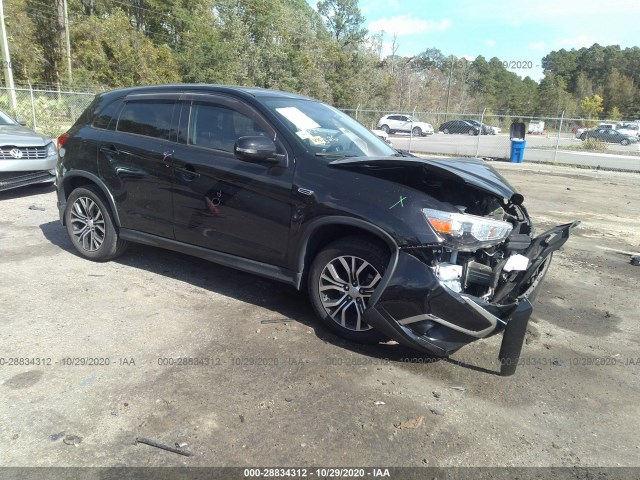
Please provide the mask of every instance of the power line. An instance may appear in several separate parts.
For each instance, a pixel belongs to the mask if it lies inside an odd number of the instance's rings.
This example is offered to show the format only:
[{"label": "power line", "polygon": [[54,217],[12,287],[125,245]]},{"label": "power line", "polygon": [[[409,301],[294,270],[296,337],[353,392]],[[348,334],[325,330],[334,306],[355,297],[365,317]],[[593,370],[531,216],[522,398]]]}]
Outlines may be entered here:
[{"label": "power line", "polygon": [[169,17],[170,17],[170,14],[157,10],[139,6],[130,3],[118,1],[116,0],[111,0],[112,2],[113,3],[122,5],[131,8],[139,10],[142,10],[154,13],[162,16]]}]

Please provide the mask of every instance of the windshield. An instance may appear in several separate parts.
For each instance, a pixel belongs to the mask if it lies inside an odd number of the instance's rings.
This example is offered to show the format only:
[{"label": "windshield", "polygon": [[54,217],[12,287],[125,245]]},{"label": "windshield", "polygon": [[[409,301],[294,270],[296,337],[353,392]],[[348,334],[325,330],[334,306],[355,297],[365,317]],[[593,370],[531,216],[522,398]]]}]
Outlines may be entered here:
[{"label": "windshield", "polygon": [[0,111],[0,125],[15,125],[16,123],[13,119],[6,114],[4,112]]},{"label": "windshield", "polygon": [[334,108],[322,103],[310,100],[284,99],[271,99],[264,102],[269,109],[282,119],[287,127],[295,136],[308,152],[320,157],[379,156],[388,156],[396,154],[394,150],[354,119]]}]

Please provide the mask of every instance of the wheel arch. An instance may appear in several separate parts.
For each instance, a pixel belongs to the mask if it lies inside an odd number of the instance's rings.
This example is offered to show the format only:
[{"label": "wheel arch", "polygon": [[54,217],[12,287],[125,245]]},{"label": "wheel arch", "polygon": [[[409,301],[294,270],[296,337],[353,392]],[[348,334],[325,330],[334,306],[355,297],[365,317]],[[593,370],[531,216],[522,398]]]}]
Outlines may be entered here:
[{"label": "wheel arch", "polygon": [[317,253],[330,243],[341,238],[357,235],[366,235],[377,240],[389,250],[390,265],[395,264],[399,248],[392,236],[379,227],[361,219],[346,217],[324,217],[310,223],[305,230],[301,240],[297,263],[297,271],[299,272],[297,289],[302,289],[305,285],[310,266]]},{"label": "wheel arch", "polygon": [[[73,190],[80,187],[88,185],[93,185],[97,186],[104,196],[108,203],[112,215],[117,227],[121,226],[119,217],[113,197],[107,187],[101,179],[92,173],[83,171],[71,171],[66,174],[62,181],[62,190],[64,195],[65,203]],[[64,216],[62,217],[62,222],[65,223]]]}]

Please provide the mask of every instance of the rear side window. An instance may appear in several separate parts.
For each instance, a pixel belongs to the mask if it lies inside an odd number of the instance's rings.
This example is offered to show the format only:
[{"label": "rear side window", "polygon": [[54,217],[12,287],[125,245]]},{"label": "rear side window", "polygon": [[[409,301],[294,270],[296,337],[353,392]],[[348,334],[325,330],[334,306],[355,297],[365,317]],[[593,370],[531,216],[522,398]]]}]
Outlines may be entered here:
[{"label": "rear side window", "polygon": [[152,101],[132,101],[126,103],[119,117],[117,125],[117,131],[147,136],[167,140],[171,140],[173,135],[173,126],[172,121],[175,101],[171,100],[164,101],[160,100]]}]

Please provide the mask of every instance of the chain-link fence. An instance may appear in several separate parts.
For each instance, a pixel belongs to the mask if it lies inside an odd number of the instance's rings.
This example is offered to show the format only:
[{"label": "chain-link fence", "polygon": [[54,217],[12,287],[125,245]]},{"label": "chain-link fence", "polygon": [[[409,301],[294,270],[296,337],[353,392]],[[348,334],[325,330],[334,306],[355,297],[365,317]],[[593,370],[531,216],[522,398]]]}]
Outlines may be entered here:
[{"label": "chain-link fence", "polygon": [[55,90],[46,90],[31,88],[17,88],[12,91],[6,88],[0,88],[0,109],[13,118],[26,121],[26,125],[42,134],[52,138],[56,137],[70,128],[79,116],[91,102],[95,95],[92,93],[59,91]]},{"label": "chain-link fence", "polygon": [[[629,142],[621,137],[606,137],[601,141],[584,141],[581,137],[586,128],[593,130],[601,123],[611,123],[613,127],[625,122],[613,121],[595,121],[581,118],[549,117],[536,117],[517,115],[500,115],[480,113],[424,112],[413,111],[405,112],[381,110],[342,109],[369,129],[382,128],[389,121],[379,122],[386,115],[401,115],[431,124],[436,134],[425,137],[416,137],[407,132],[412,129],[405,126],[402,131],[391,133],[389,138],[395,148],[404,149],[416,153],[439,155],[504,159],[511,159],[511,147],[510,129],[513,122],[524,122],[526,143],[524,161],[550,162],[640,171],[640,143],[633,142],[640,139],[638,130],[625,132],[630,137]],[[393,130],[390,124],[386,127]]]},{"label": "chain-link fence", "polygon": [[[515,115],[497,115],[485,112],[478,113],[424,112],[403,112],[384,110],[342,109],[371,130],[383,125],[378,123],[382,117],[390,114],[405,115],[432,125],[436,134],[425,137],[415,137],[408,133],[397,132],[389,137],[394,147],[424,154],[510,159],[512,144],[509,133],[513,122],[525,123],[526,139],[524,160],[607,167],[629,170],[640,171],[640,143],[623,144],[620,140],[616,142],[584,141],[579,138],[585,128],[594,127],[597,122],[579,118],[549,117],[535,117]],[[79,116],[94,98],[94,93],[61,91],[38,88],[17,88],[12,91],[5,88],[0,88],[0,109],[14,118],[26,121],[27,126],[47,136],[54,138],[69,129]],[[448,135],[443,132],[445,125],[453,121],[465,121],[466,128],[447,128]],[[475,135],[476,130],[468,125],[475,125],[483,134]]]}]

